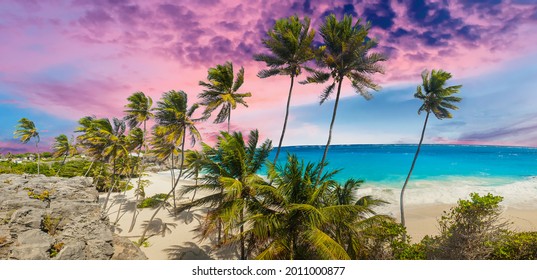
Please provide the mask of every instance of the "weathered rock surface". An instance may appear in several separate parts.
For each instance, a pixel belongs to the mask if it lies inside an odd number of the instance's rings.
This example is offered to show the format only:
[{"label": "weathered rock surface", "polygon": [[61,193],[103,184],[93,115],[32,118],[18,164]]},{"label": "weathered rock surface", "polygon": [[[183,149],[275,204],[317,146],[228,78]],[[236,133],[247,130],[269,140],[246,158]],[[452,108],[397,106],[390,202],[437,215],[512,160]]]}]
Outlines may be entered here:
[{"label": "weathered rock surface", "polygon": [[10,174],[0,174],[0,259],[16,259],[33,260],[50,259],[73,260],[146,259],[145,255],[129,239],[113,235],[108,219],[103,217],[98,199],[98,192],[92,185],[91,178],[77,177],[68,179],[55,177],[14,175]]}]

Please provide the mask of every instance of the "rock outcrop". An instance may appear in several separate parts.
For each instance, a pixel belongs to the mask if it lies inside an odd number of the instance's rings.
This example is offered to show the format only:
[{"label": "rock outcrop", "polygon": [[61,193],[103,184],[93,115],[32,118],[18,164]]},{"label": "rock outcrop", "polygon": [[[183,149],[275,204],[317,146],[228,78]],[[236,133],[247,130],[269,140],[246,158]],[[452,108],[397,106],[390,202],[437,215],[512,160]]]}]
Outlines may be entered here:
[{"label": "rock outcrop", "polygon": [[0,177],[0,259],[13,259],[36,260],[50,259],[69,260],[145,259],[146,258],[139,248],[127,239],[113,234],[108,219],[102,215],[97,190],[93,187],[91,178],[77,177],[68,179],[64,178],[39,176],[3,174]]}]

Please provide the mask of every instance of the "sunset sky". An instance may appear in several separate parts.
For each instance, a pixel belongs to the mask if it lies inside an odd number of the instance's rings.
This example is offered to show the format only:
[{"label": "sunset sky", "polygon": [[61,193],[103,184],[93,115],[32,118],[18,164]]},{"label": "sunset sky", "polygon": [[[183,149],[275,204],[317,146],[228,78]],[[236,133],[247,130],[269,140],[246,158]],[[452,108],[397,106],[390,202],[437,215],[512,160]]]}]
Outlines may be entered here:
[{"label": "sunset sky", "polygon": [[[255,76],[265,65],[252,59],[253,54],[266,52],[260,41],[278,18],[294,15],[311,17],[313,28],[318,29],[326,15],[333,13],[340,19],[346,13],[372,22],[370,37],[377,38],[379,45],[374,51],[386,54],[385,73],[374,78],[383,88],[368,102],[354,92],[349,84],[345,84],[332,140],[332,144],[369,143],[417,143],[425,115],[416,114],[421,103],[412,97],[424,69],[443,69],[454,74],[450,85],[462,84],[460,110],[456,111],[453,119],[440,120],[432,119],[426,135],[425,143],[448,143],[537,146],[537,1],[523,0],[437,1],[379,1],[375,0],[351,1],[246,1],[212,0],[191,1],[77,0],[0,0],[0,153],[33,150],[33,145],[24,145],[12,137],[18,120],[23,117],[33,120],[40,131],[42,148],[49,148],[54,136],[61,134],[72,135],[78,119],[87,115],[102,117],[121,117],[127,97],[134,92],[143,91],[157,101],[162,93],[173,89],[187,92],[192,105],[202,89],[197,82],[206,79],[208,68],[230,61],[238,68],[244,66],[246,76],[241,92],[252,92],[248,108],[240,107],[232,113],[232,129],[246,131],[257,128],[263,137],[272,139],[277,146],[284,115],[290,78],[284,76],[262,79]],[[296,84],[294,93],[285,145],[325,144],[334,100],[319,106],[319,96],[323,86]],[[199,125],[207,141],[226,125],[219,126],[204,123]]]}]

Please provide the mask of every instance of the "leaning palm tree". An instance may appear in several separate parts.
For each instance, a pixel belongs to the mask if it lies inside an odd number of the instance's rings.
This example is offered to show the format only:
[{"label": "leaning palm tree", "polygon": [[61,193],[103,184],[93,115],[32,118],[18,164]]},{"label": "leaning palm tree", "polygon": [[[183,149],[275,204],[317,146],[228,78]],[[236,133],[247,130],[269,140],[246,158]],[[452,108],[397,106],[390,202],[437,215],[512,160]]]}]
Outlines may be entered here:
[{"label": "leaning palm tree", "polygon": [[[203,166],[207,159],[206,155],[201,151],[194,150],[190,150],[185,153],[185,161],[184,163],[187,168],[187,173],[185,174],[185,178],[189,178],[193,176],[195,180],[194,188],[198,186],[198,181],[200,178],[200,173],[203,168]],[[195,189],[191,201],[195,200],[197,189]]]},{"label": "leaning palm tree", "polygon": [[459,108],[452,103],[459,103],[462,99],[462,98],[453,95],[459,92],[462,85],[460,85],[445,87],[447,82],[452,76],[451,74],[442,70],[436,70],[432,69],[430,76],[427,70],[422,72],[422,85],[417,87],[414,97],[422,101],[423,103],[419,109],[418,114],[425,111],[426,115],[424,125],[421,134],[420,140],[408,174],[401,191],[400,200],[401,224],[405,226],[404,208],[403,199],[405,190],[414,168],[423,140],[430,113],[432,112],[439,120],[452,117],[451,113],[447,110],[456,110]]},{"label": "leaning palm tree", "polygon": [[52,148],[54,152],[52,157],[57,158],[63,156],[63,159],[61,164],[57,171],[56,176],[58,176],[61,169],[64,166],[66,159],[69,155],[73,155],[76,154],[76,147],[69,141],[68,137],[64,134],[61,134],[57,137],[55,137],[55,141],[53,144]]},{"label": "leaning palm tree", "polygon": [[157,214],[164,206],[166,201],[173,195],[174,207],[175,210],[175,190],[180,179],[182,177],[185,157],[185,144],[187,140],[187,133],[192,147],[202,137],[195,124],[201,120],[192,117],[199,105],[195,104],[188,108],[188,95],[183,91],[178,91],[172,90],[163,94],[163,97],[157,103],[155,110],[155,119],[157,124],[154,129],[156,138],[157,150],[161,153],[161,157],[167,157],[168,151],[172,156],[180,147],[181,157],[181,162],[179,166],[179,174],[174,180],[172,188],[163,201],[155,211],[149,221],[137,244],[142,245],[151,223]]},{"label": "leaning palm tree", "polygon": [[117,164],[122,161],[125,162],[130,153],[129,144],[127,141],[126,128],[126,124],[122,119],[113,118],[112,122],[107,118],[102,118],[94,120],[97,130],[91,136],[91,141],[102,147],[102,155],[104,160],[111,164],[112,170],[111,184],[108,189],[108,193],[104,202],[103,209],[108,212],[107,206],[111,193],[116,186],[119,185],[120,181],[119,175],[122,169],[129,168],[128,164],[126,165]]},{"label": "leaning palm tree", "polygon": [[324,165],[329,147],[331,142],[333,126],[335,121],[340,97],[342,84],[345,78],[349,79],[354,90],[365,98],[370,100],[371,96],[367,89],[378,90],[381,88],[372,80],[372,75],[376,73],[383,73],[383,69],[378,63],[387,60],[382,54],[376,53],[370,53],[371,49],[377,46],[377,42],[369,38],[368,34],[370,27],[369,22],[362,26],[360,18],[354,25],[352,16],[347,15],[339,22],[333,14],[326,17],[324,22],[320,28],[320,33],[323,39],[324,45],[319,48],[318,66],[322,69],[326,69],[328,71],[319,70],[311,71],[312,75],[305,81],[300,83],[326,83],[331,77],[333,82],[326,87],[320,97],[320,104],[322,104],[331,96],[337,84],[337,90],[327,143],[325,147],[321,163],[321,172]]},{"label": "leaning palm tree", "polygon": [[221,123],[227,120],[228,124],[228,133],[230,129],[231,110],[236,109],[238,103],[248,108],[248,106],[244,99],[246,97],[251,97],[251,93],[237,93],[237,92],[244,82],[244,69],[242,66],[234,79],[233,64],[230,62],[226,62],[225,64],[217,66],[208,70],[207,82],[200,81],[199,85],[206,88],[203,92],[198,95],[201,105],[205,106],[204,114],[204,118],[209,118],[212,112],[221,106],[221,108],[214,121],[214,123]]},{"label": "leaning palm tree", "polygon": [[188,186],[184,189],[184,193],[189,193],[198,189],[198,188],[213,192],[213,194],[193,201],[184,205],[183,209],[204,205],[211,205],[215,206],[207,215],[205,224],[201,229],[203,238],[208,237],[215,227],[219,229],[220,220],[223,225],[224,236],[233,236],[224,243],[231,244],[238,241],[240,252],[240,259],[247,259],[250,254],[248,249],[253,246],[251,234],[246,234],[245,224],[248,216],[253,214],[255,210],[261,207],[261,203],[258,197],[259,194],[273,188],[264,181],[257,173],[263,165],[272,147],[270,140],[266,140],[259,145],[259,134],[257,130],[252,130],[248,137],[248,142],[244,140],[242,133],[238,132],[231,134],[222,131],[215,148],[205,146],[206,158],[202,164],[203,170],[207,172],[202,185],[197,186]]},{"label": "leaning palm tree", "polygon": [[39,133],[33,121],[26,118],[21,118],[18,122],[18,124],[14,133],[15,138],[19,138],[21,142],[25,144],[29,142],[33,138],[35,138],[35,145],[37,153],[37,170],[38,176],[40,173],[40,154],[38,145],[40,141]]},{"label": "leaning palm tree", "polygon": [[287,101],[284,122],[276,154],[273,162],[276,163],[280,152],[286,129],[292,92],[295,78],[300,75],[304,64],[315,58],[312,46],[312,43],[315,36],[315,31],[309,29],[310,25],[310,19],[306,16],[302,22],[296,15],[291,17],[278,20],[273,27],[267,34],[268,38],[264,39],[263,43],[267,49],[272,53],[270,54],[258,54],[254,56],[255,60],[265,62],[269,69],[262,70],[258,73],[258,77],[265,78],[277,75],[282,75],[289,76],[291,80]]},{"label": "leaning palm tree", "polygon": [[[130,102],[124,107],[128,108],[124,111],[126,114],[125,119],[131,129],[141,126],[143,126],[140,145],[138,146],[137,159],[137,164],[139,171],[136,192],[136,202],[138,202],[142,187],[141,180],[144,168],[143,161],[146,157],[148,148],[146,143],[147,129],[147,121],[153,118],[154,116],[152,109],[153,100],[142,92],[135,92],[126,99]],[[129,232],[133,229],[137,214],[137,209],[135,208]],[[140,161],[140,156],[144,149],[144,154]]]}]

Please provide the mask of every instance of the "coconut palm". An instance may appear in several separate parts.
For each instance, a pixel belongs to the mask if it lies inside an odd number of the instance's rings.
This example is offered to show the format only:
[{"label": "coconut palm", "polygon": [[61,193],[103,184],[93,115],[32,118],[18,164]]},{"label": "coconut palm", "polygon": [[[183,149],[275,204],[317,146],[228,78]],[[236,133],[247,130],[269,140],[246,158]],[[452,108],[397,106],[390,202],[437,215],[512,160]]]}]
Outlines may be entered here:
[{"label": "coconut palm", "polygon": [[[138,205],[139,195],[142,191],[142,186],[141,182],[143,170],[143,161],[146,157],[148,148],[146,143],[147,133],[147,121],[154,117],[152,110],[153,100],[142,92],[135,92],[126,99],[130,102],[125,106],[126,110],[124,111],[126,114],[125,119],[131,130],[136,127],[137,129],[142,125],[141,134],[141,142],[139,146],[137,146],[137,160],[138,172],[139,170],[135,200]],[[137,214],[137,210],[135,207],[129,232],[131,232],[134,227]],[[143,149],[145,154],[139,159]]]},{"label": "coconut palm", "polygon": [[258,77],[265,78],[277,75],[282,75],[289,76],[291,80],[287,101],[284,122],[276,154],[273,162],[276,163],[280,152],[286,129],[292,92],[295,78],[301,74],[303,65],[315,57],[312,47],[312,43],[315,35],[315,31],[309,29],[310,25],[310,19],[306,16],[302,22],[296,15],[291,17],[278,20],[275,24],[272,29],[267,32],[267,38],[262,41],[265,47],[269,50],[271,54],[258,54],[254,56],[255,60],[265,62],[269,69],[262,70],[258,73]]},{"label": "coconut palm", "polygon": [[84,154],[91,157],[92,159],[91,163],[86,172],[84,176],[88,176],[90,171],[95,163],[95,162],[100,160],[102,148],[98,148],[94,146],[94,144],[89,141],[91,133],[95,130],[93,121],[97,118],[94,116],[86,116],[81,118],[78,122],[79,126],[75,129],[75,133],[81,133],[76,138],[77,142],[77,146],[83,149]]},{"label": "coconut palm", "polygon": [[259,145],[259,135],[257,130],[252,130],[249,135],[246,143],[241,132],[230,134],[222,131],[215,148],[208,150],[206,154],[207,159],[203,165],[208,173],[205,177],[204,184],[197,187],[191,186],[185,188],[184,192],[188,193],[200,188],[215,192],[214,194],[193,201],[182,207],[187,208],[209,204],[216,206],[207,217],[205,226],[202,230],[202,236],[207,237],[221,220],[223,224],[224,236],[234,235],[227,243],[239,242],[240,258],[247,259],[249,255],[249,249],[253,245],[251,241],[252,236],[245,233],[246,217],[262,206],[257,196],[271,188],[257,173],[265,161],[272,147],[269,139]]},{"label": "coconut palm", "polygon": [[[366,218],[368,214],[374,215],[371,207],[377,205],[379,201],[370,199],[370,204],[361,203],[366,199],[356,199],[350,191],[340,191],[338,196],[333,193],[342,188],[332,179],[337,172],[322,173],[320,178],[316,179],[322,168],[320,164],[306,163],[300,160],[294,155],[288,155],[287,162],[283,167],[269,164],[268,176],[276,185],[272,192],[268,192],[264,202],[265,208],[251,218],[252,227],[251,231],[258,239],[260,246],[257,259],[349,259],[348,246],[344,235],[356,234],[355,223]],[[355,187],[357,181],[349,181],[345,185]]]},{"label": "coconut palm", "polygon": [[219,112],[215,118],[214,123],[221,123],[227,120],[228,124],[228,133],[230,129],[231,110],[236,109],[238,103],[246,107],[249,107],[243,98],[251,97],[251,93],[237,93],[237,92],[244,82],[244,68],[242,67],[234,78],[233,64],[230,62],[226,62],[225,64],[217,66],[208,70],[207,82],[200,81],[199,85],[206,88],[203,92],[198,95],[201,105],[205,106],[204,114],[204,118],[209,118],[212,112],[221,107]]},{"label": "coconut palm", "polygon": [[[170,155],[174,155],[180,146],[181,158],[181,162],[179,166],[179,173],[175,180],[171,189],[164,200],[155,211],[149,221],[147,226],[142,234],[139,244],[141,245],[145,240],[145,236],[152,221],[165,204],[169,197],[173,195],[174,209],[176,208],[175,201],[175,190],[180,178],[182,177],[185,157],[185,144],[188,136],[191,146],[201,139],[201,135],[195,125],[200,119],[192,118],[199,105],[195,104],[188,108],[188,95],[183,91],[178,91],[172,90],[165,93],[157,103],[155,110],[155,118],[157,125],[154,129],[155,135],[153,144],[159,152],[161,158],[166,158]],[[172,171],[175,166],[172,165]]]},{"label": "coconut palm", "polygon": [[111,185],[109,186],[107,195],[103,206],[103,210],[107,211],[107,205],[112,191],[119,182],[119,175],[122,169],[130,167],[127,165],[118,166],[118,162],[128,162],[124,159],[129,156],[130,152],[126,132],[126,122],[120,119],[113,118],[112,122],[107,118],[101,118],[93,121],[97,131],[93,131],[90,136],[90,140],[98,147],[102,147],[102,156],[105,161],[112,165]]},{"label": "coconut palm", "polygon": [[[184,163],[187,168],[187,173],[185,174],[185,178],[189,178],[193,176],[195,180],[195,187],[197,187],[200,173],[203,168],[203,165],[207,159],[205,155],[202,151],[190,150],[185,153],[185,161]],[[195,200],[197,189],[195,189],[191,201]]]},{"label": "coconut palm", "polygon": [[147,152],[146,138],[147,132],[147,121],[154,117],[152,110],[152,106],[153,102],[151,97],[147,96],[142,92],[135,92],[130,96],[126,99],[130,102],[124,106],[128,109],[124,111],[126,114],[125,119],[130,128],[138,127],[142,126],[142,142],[138,149],[138,155],[140,155],[142,149],[145,149],[145,152]]},{"label": "coconut palm", "polygon": [[21,142],[25,144],[29,142],[33,138],[35,138],[35,144],[37,155],[37,170],[38,176],[40,173],[40,157],[39,146],[40,138],[39,133],[33,121],[26,118],[21,118],[18,122],[18,124],[14,133],[15,138],[19,138]]},{"label": "coconut palm", "polygon": [[65,163],[66,159],[69,155],[73,155],[76,154],[76,147],[69,141],[68,137],[64,134],[61,134],[57,137],[55,137],[55,142],[53,143],[52,150],[54,151],[53,156],[54,158],[58,158],[62,156],[63,156],[63,159],[59,169],[58,170],[56,174],[57,177],[61,169]]},{"label": "coconut palm", "polygon": [[422,72],[422,85],[417,87],[414,97],[417,98],[423,102],[418,111],[418,115],[426,111],[426,115],[419,143],[408,174],[401,191],[400,200],[401,224],[405,226],[404,208],[403,201],[405,189],[413,171],[423,140],[429,116],[431,112],[440,120],[447,118],[453,118],[449,110],[456,110],[459,108],[453,104],[459,102],[463,99],[453,95],[460,92],[459,91],[462,85],[458,85],[446,87],[446,83],[452,76],[451,74],[442,70],[433,70],[430,73],[426,70]]},{"label": "coconut palm", "polygon": [[337,113],[343,80],[347,77],[355,91],[368,100],[372,97],[367,89],[378,90],[381,88],[372,80],[372,75],[376,73],[383,73],[383,69],[378,63],[386,60],[382,54],[376,53],[370,53],[371,49],[377,46],[377,42],[369,38],[368,34],[370,27],[369,22],[362,26],[360,18],[354,25],[352,16],[346,14],[341,22],[336,19],[335,15],[331,14],[325,18],[324,22],[320,28],[320,33],[323,39],[324,45],[320,47],[317,60],[319,68],[327,70],[319,70],[311,71],[312,75],[307,80],[301,83],[324,83],[332,78],[332,82],[325,88],[320,97],[320,104],[323,104],[332,94],[337,84],[336,96],[329,131],[328,139],[324,151],[320,166],[322,171],[331,141],[333,128]]}]

